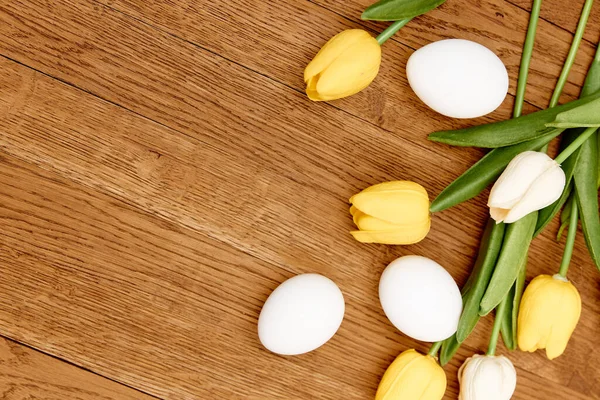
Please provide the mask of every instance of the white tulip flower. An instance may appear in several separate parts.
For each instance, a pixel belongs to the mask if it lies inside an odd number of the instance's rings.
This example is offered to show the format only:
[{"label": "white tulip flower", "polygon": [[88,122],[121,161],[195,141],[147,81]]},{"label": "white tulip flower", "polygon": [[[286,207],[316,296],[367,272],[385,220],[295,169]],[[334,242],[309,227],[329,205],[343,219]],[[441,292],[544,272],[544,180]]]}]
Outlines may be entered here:
[{"label": "white tulip flower", "polygon": [[476,355],[467,359],[458,372],[458,376],[460,387],[459,400],[510,400],[516,388],[517,378],[516,371],[511,361],[507,358],[503,356],[495,356]]},{"label": "white tulip flower", "polygon": [[530,213],[541,209],[550,205],[560,198],[566,183],[565,173],[559,165],[545,153],[530,151],[526,151],[513,158],[493,187],[490,194],[488,202],[491,217],[497,222],[513,223]]}]

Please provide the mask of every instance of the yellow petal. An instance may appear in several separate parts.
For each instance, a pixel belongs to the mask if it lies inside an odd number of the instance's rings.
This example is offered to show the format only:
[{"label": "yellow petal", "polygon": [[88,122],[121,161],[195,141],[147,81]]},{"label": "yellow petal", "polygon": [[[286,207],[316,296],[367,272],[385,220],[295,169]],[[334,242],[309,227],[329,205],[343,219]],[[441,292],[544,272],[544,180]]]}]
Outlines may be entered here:
[{"label": "yellow petal", "polygon": [[[370,186],[359,193],[360,194],[370,192],[383,192],[394,191],[413,190],[419,192],[421,192],[424,196],[428,196],[427,192],[423,186],[415,182],[409,181],[390,181]],[[352,197],[349,202],[352,203]]]},{"label": "yellow petal", "polygon": [[395,245],[407,245],[417,243],[425,238],[430,229],[430,220],[428,219],[421,224],[417,224],[408,226],[404,229],[394,230],[383,230],[377,231],[373,230],[361,231],[352,231],[350,232],[357,241],[364,243],[375,243]]},{"label": "yellow petal", "polygon": [[316,90],[324,100],[332,100],[352,95],[366,88],[376,77],[379,71],[381,60],[381,48],[375,39],[370,37],[368,41],[361,41],[335,59],[321,74],[316,85]]},{"label": "yellow petal", "polygon": [[541,275],[533,279],[523,295],[518,321],[518,340],[519,348],[523,351],[533,352],[539,349],[546,349],[547,358],[553,359],[561,355],[564,351],[580,317],[581,309],[581,300],[577,289],[565,279],[557,276]]},{"label": "yellow petal", "polygon": [[411,229],[411,225],[394,224],[374,217],[364,213],[357,209],[353,215],[353,220],[358,229],[362,231],[388,231],[409,230]]},{"label": "yellow petal", "polygon": [[557,294],[557,303],[555,311],[554,318],[546,349],[546,356],[551,360],[563,354],[566,348],[572,334],[579,320],[581,312],[581,299],[577,290],[570,282],[557,280],[554,277]]},{"label": "yellow petal", "polygon": [[368,86],[377,76],[381,60],[381,48],[377,41],[368,32],[361,30],[347,30],[335,36],[325,45],[305,70],[304,80],[307,86],[306,93],[311,100],[320,101],[332,100],[348,96],[356,93]]},{"label": "yellow petal", "polygon": [[350,48],[356,43],[367,38],[372,38],[368,32],[358,29],[352,29],[343,31],[334,36],[323,46],[314,58],[306,67],[304,73],[304,79],[305,83],[320,74],[337,58],[345,51]]},{"label": "yellow petal", "polygon": [[423,355],[411,349],[404,352],[397,357],[388,368],[383,376],[377,391],[376,400],[438,400],[442,399],[446,388],[446,377],[444,371],[432,357]]},{"label": "yellow petal", "polygon": [[423,187],[413,182],[409,182],[397,181],[379,185],[364,190],[351,198],[350,201],[355,207],[366,214],[382,220],[397,224],[418,224],[429,218],[429,201],[427,193]]}]

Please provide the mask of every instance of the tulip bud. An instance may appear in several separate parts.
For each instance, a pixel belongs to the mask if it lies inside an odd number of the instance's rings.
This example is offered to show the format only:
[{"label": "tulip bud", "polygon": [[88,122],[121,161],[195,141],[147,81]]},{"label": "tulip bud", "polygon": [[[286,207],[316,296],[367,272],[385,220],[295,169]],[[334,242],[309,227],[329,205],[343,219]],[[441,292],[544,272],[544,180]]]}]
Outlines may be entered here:
[{"label": "tulip bud", "polygon": [[387,369],[380,383],[377,391],[375,400],[439,400],[443,398],[446,388],[446,376],[444,371],[434,358],[428,355],[423,355],[412,349],[410,349],[400,354]]},{"label": "tulip bud", "polygon": [[507,358],[503,356],[493,356],[476,355],[467,359],[458,372],[458,378],[460,386],[459,400],[510,400],[516,388],[517,378],[516,371],[511,361]]},{"label": "tulip bud", "polygon": [[332,38],[324,45],[315,57],[308,65],[304,72],[304,80],[307,86],[306,91],[309,98],[314,101],[324,101],[338,99],[352,95],[364,89],[374,80],[378,73],[381,60],[381,48],[377,40],[364,30],[353,29],[343,31]]},{"label": "tulip bud", "polygon": [[491,217],[497,222],[513,223],[530,213],[541,209],[555,202],[562,195],[566,182],[565,173],[559,165],[544,152],[525,151],[514,158],[492,188],[488,202]]},{"label": "tulip bud", "polygon": [[574,330],[579,320],[581,312],[581,300],[578,290],[565,278],[559,275],[541,275],[533,279],[523,294],[518,317],[518,345],[521,351],[534,352],[539,349],[546,349],[546,356],[551,360],[559,356],[563,353]]},{"label": "tulip bud", "polygon": [[429,200],[426,190],[419,184],[407,181],[393,181],[372,186],[353,196],[349,202],[353,205],[350,209],[354,222],[359,230],[351,232],[355,239],[364,243],[401,244],[412,244],[420,241],[429,233],[430,225]]}]

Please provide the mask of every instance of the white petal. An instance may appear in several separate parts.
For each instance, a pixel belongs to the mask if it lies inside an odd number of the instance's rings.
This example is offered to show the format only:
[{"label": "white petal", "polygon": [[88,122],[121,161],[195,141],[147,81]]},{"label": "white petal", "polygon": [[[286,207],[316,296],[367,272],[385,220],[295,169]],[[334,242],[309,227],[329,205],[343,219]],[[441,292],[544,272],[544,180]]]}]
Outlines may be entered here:
[{"label": "white petal", "polygon": [[540,176],[531,186],[520,201],[510,210],[504,221],[506,223],[513,223],[531,212],[539,210],[550,205],[560,198],[566,183],[565,173],[559,165],[554,162],[554,165]]},{"label": "white petal", "polygon": [[476,355],[465,362],[459,371],[460,392],[459,396],[459,400],[509,400],[514,392],[516,385],[516,371],[509,359],[503,356],[496,357]]},{"label": "white petal", "polygon": [[496,208],[510,209],[521,200],[535,180],[549,168],[551,168],[554,162],[546,153],[530,151],[526,151],[518,155],[510,162],[505,170],[496,182],[491,190],[488,202],[488,206]]},{"label": "white petal", "polygon": [[490,214],[491,218],[495,220],[497,224],[503,222],[506,218],[510,211],[510,209],[499,208],[491,207],[490,210]]}]

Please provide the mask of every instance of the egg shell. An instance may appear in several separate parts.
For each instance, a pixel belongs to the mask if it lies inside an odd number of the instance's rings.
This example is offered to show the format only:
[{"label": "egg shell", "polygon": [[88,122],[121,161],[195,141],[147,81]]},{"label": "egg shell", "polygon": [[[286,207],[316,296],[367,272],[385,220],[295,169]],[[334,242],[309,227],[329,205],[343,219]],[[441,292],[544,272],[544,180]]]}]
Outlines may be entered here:
[{"label": "egg shell", "polygon": [[417,256],[406,256],[397,259],[388,265],[381,276],[379,287],[379,296],[382,307],[386,315],[395,327],[405,334],[417,340],[428,342],[436,342],[446,339],[456,332],[462,309],[462,299],[459,288],[453,278],[444,268],[434,261],[425,257]]},{"label": "egg shell", "polygon": [[326,343],[337,331],[341,324],[345,309],[344,299],[340,290],[334,282],[324,276],[310,273],[298,275],[287,280],[277,287],[267,299],[261,311],[258,322],[258,333],[260,341],[268,350],[281,355],[298,355],[314,350]]},{"label": "egg shell", "polygon": [[453,118],[473,118],[485,115],[493,111],[500,106],[507,94],[509,85],[508,73],[502,61],[489,49],[477,43],[461,39],[450,39],[434,42],[419,49],[409,57],[406,69],[409,84],[418,97],[428,106],[439,113]]}]

